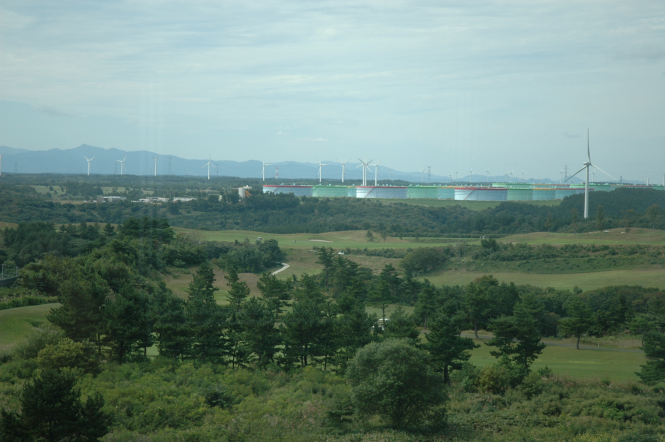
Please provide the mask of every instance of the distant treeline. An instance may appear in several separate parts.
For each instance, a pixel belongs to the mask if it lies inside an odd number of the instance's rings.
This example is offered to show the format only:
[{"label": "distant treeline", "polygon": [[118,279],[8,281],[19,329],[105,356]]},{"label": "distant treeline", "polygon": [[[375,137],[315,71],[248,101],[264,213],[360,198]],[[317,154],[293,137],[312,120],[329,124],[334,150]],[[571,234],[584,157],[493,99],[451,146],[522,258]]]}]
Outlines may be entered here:
[{"label": "distant treeline", "polygon": [[[411,237],[501,235],[547,231],[558,232],[588,232],[620,227],[626,229],[634,227],[665,228],[665,220],[662,209],[665,205],[665,192],[651,189],[620,189],[610,192],[594,192],[590,199],[590,219],[582,219],[584,195],[575,195],[565,198],[559,205],[547,206],[516,202],[503,202],[495,207],[479,211],[472,211],[460,205],[444,207],[430,207],[397,202],[348,198],[298,198],[292,195],[277,195],[263,194],[260,189],[252,190],[250,196],[241,202],[236,191],[219,183],[211,185],[211,189],[191,186],[189,181],[167,182],[160,186],[152,183],[144,188],[124,189],[130,199],[148,195],[176,196],[181,195],[196,196],[196,201],[159,204],[141,204],[132,202],[75,204],[54,202],[46,195],[37,194],[31,186],[3,184],[0,188],[0,219],[7,222],[47,221],[57,223],[122,223],[125,219],[137,217],[167,218],[171,225],[196,229],[217,230],[238,229],[277,233],[317,233],[348,230],[371,230],[379,234],[395,237]],[[99,193],[99,185],[62,183],[68,189],[87,188],[76,191],[78,195]]]}]

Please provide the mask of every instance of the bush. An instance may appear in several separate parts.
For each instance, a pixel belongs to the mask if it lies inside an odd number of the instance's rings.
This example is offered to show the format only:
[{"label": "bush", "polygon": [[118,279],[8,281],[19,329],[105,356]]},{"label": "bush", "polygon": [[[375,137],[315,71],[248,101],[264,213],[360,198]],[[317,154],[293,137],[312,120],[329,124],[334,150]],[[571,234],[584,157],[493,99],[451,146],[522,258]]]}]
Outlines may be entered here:
[{"label": "bush", "polygon": [[381,343],[372,343],[359,350],[347,368],[347,376],[352,388],[351,398],[354,405],[361,414],[367,416],[378,414],[388,423],[397,428],[417,427],[429,420],[441,425],[445,420],[445,405],[447,397],[442,376],[434,372],[430,366],[428,354],[413,347],[403,340],[389,339]]}]

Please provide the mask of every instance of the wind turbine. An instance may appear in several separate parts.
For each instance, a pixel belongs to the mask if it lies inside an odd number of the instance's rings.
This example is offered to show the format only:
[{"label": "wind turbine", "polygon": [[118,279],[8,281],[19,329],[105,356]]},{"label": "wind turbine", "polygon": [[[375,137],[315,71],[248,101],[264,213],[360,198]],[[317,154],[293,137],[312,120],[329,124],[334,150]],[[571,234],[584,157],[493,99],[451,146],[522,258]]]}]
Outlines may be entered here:
[{"label": "wind turbine", "polygon": [[491,178],[489,170],[486,171],[487,175],[487,182],[490,182],[490,178]]},{"label": "wind turbine", "polygon": [[319,171],[320,185],[322,182],[322,168],[323,166],[327,166],[329,164],[326,164],[319,162]]},{"label": "wind turbine", "polygon": [[560,184],[563,184],[563,171],[560,171]]},{"label": "wind turbine", "polygon": [[[392,178],[391,173],[392,173],[392,169],[389,169],[389,178],[390,182],[392,182]],[[665,173],[664,175],[664,183],[665,181]],[[665,187],[665,184],[664,185]]]},{"label": "wind turbine", "polygon": [[365,161],[361,160],[363,159],[358,158],[361,163],[358,167],[362,167],[363,169],[363,179],[362,177],[363,182],[362,186],[366,186],[367,180],[367,171],[369,168],[369,164],[374,161],[373,160],[367,161],[365,156]]},{"label": "wind turbine", "polygon": [[473,182],[473,177],[472,179],[473,172],[471,168],[470,172],[470,176],[469,181],[472,182]]},{"label": "wind turbine", "polygon": [[513,175],[514,170],[511,170],[509,173],[509,183],[512,183]]},{"label": "wind turbine", "polygon": [[379,160],[375,166],[375,171],[374,169],[375,175],[375,187],[378,186],[377,173],[379,171],[379,167],[380,159]]},{"label": "wind turbine", "polygon": [[566,180],[567,181],[574,177],[579,173],[586,169],[585,191],[584,208],[584,219],[588,218],[588,204],[589,192],[588,188],[589,182],[589,168],[593,167],[604,173],[609,176],[615,180],[617,179],[608,173],[604,171],[597,166],[591,163],[590,158],[589,130],[588,129],[587,144],[588,161],[584,162],[584,167],[578,171]]},{"label": "wind turbine", "polygon": [[427,169],[427,168],[423,169],[421,172],[422,176],[421,179],[421,183],[425,184],[424,183],[424,174]]},{"label": "wind turbine", "polygon": [[2,156],[3,158],[6,154],[7,153],[0,155],[0,177],[2,174],[2,166],[1,168],[2,160]]},{"label": "wind turbine", "polygon": [[338,160],[335,161],[340,162],[338,163],[342,164],[342,183],[344,183],[345,177],[345,164],[349,162],[351,158],[349,158],[346,162],[342,162]]},{"label": "wind turbine", "polygon": [[88,158],[84,156],[84,158],[86,158],[88,165],[88,172],[87,174],[89,177],[90,173],[91,161],[96,157],[93,157],[89,159]]},{"label": "wind turbine", "polygon": [[208,171],[207,170],[208,176],[208,180],[210,180],[210,166],[215,167],[213,168],[217,169],[217,166],[211,163],[211,157],[209,154],[209,162],[201,168],[205,168],[207,165]]},{"label": "wind turbine", "polygon": [[264,182],[265,180],[265,167],[273,164],[267,163],[262,162],[262,177]]},{"label": "wind turbine", "polygon": [[158,156],[156,157],[152,155],[151,156],[154,161],[154,175],[156,178],[157,174],[157,164]]},{"label": "wind turbine", "polygon": [[117,160],[121,165],[121,175],[123,175],[124,169],[124,164],[126,160],[126,155],[125,158],[122,160]]},{"label": "wind turbine", "polygon": [[525,172],[523,169],[523,182],[527,182],[525,180]]}]

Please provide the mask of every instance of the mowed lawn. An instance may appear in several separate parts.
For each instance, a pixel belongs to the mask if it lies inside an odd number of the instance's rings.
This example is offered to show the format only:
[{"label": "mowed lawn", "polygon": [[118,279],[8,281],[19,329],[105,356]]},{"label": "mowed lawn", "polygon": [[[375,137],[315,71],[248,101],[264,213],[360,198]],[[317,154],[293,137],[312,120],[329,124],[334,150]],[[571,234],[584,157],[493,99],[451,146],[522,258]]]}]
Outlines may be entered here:
[{"label": "mowed lawn", "polygon": [[[584,349],[578,350],[574,347],[569,347],[548,345],[533,365],[534,371],[547,366],[556,374],[577,377],[592,377],[605,378],[616,381],[639,380],[635,373],[640,371],[640,365],[645,364],[646,359],[643,353],[630,351],[594,350]],[[471,363],[480,367],[493,364],[498,360],[489,354],[495,348],[485,345],[486,341],[473,339],[480,347],[472,351]]]},{"label": "mowed lawn", "polygon": [[6,345],[11,344],[25,337],[34,327],[48,323],[46,316],[52,308],[58,307],[61,304],[55,303],[0,310],[0,345]]},{"label": "mowed lawn", "polygon": [[491,274],[500,281],[508,283],[513,282],[518,285],[528,284],[540,287],[552,287],[558,289],[572,289],[576,286],[584,290],[589,290],[612,285],[640,285],[646,287],[653,287],[665,289],[665,272],[660,269],[626,269],[600,272],[560,274],[508,273],[453,271],[442,271],[431,274],[424,277],[437,286],[444,285],[464,285],[486,274]]}]

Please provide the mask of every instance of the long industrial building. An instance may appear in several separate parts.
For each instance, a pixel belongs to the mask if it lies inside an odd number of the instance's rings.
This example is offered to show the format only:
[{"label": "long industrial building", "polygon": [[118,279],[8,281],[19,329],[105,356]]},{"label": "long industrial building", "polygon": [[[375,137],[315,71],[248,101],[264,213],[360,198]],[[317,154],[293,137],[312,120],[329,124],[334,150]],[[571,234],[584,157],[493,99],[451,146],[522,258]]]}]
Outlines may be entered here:
[{"label": "long industrial building", "polygon": [[[312,197],[335,198],[340,197],[386,199],[430,199],[466,201],[535,201],[560,200],[568,196],[584,193],[584,184],[569,185],[565,184],[494,183],[490,185],[448,186],[424,185],[396,186],[383,185],[379,186],[301,185],[263,185],[263,193],[289,193],[299,197]],[[665,190],[665,186],[642,186],[611,184],[599,184],[589,183],[589,191],[611,191],[621,187],[640,188],[650,188],[658,190]]]}]

